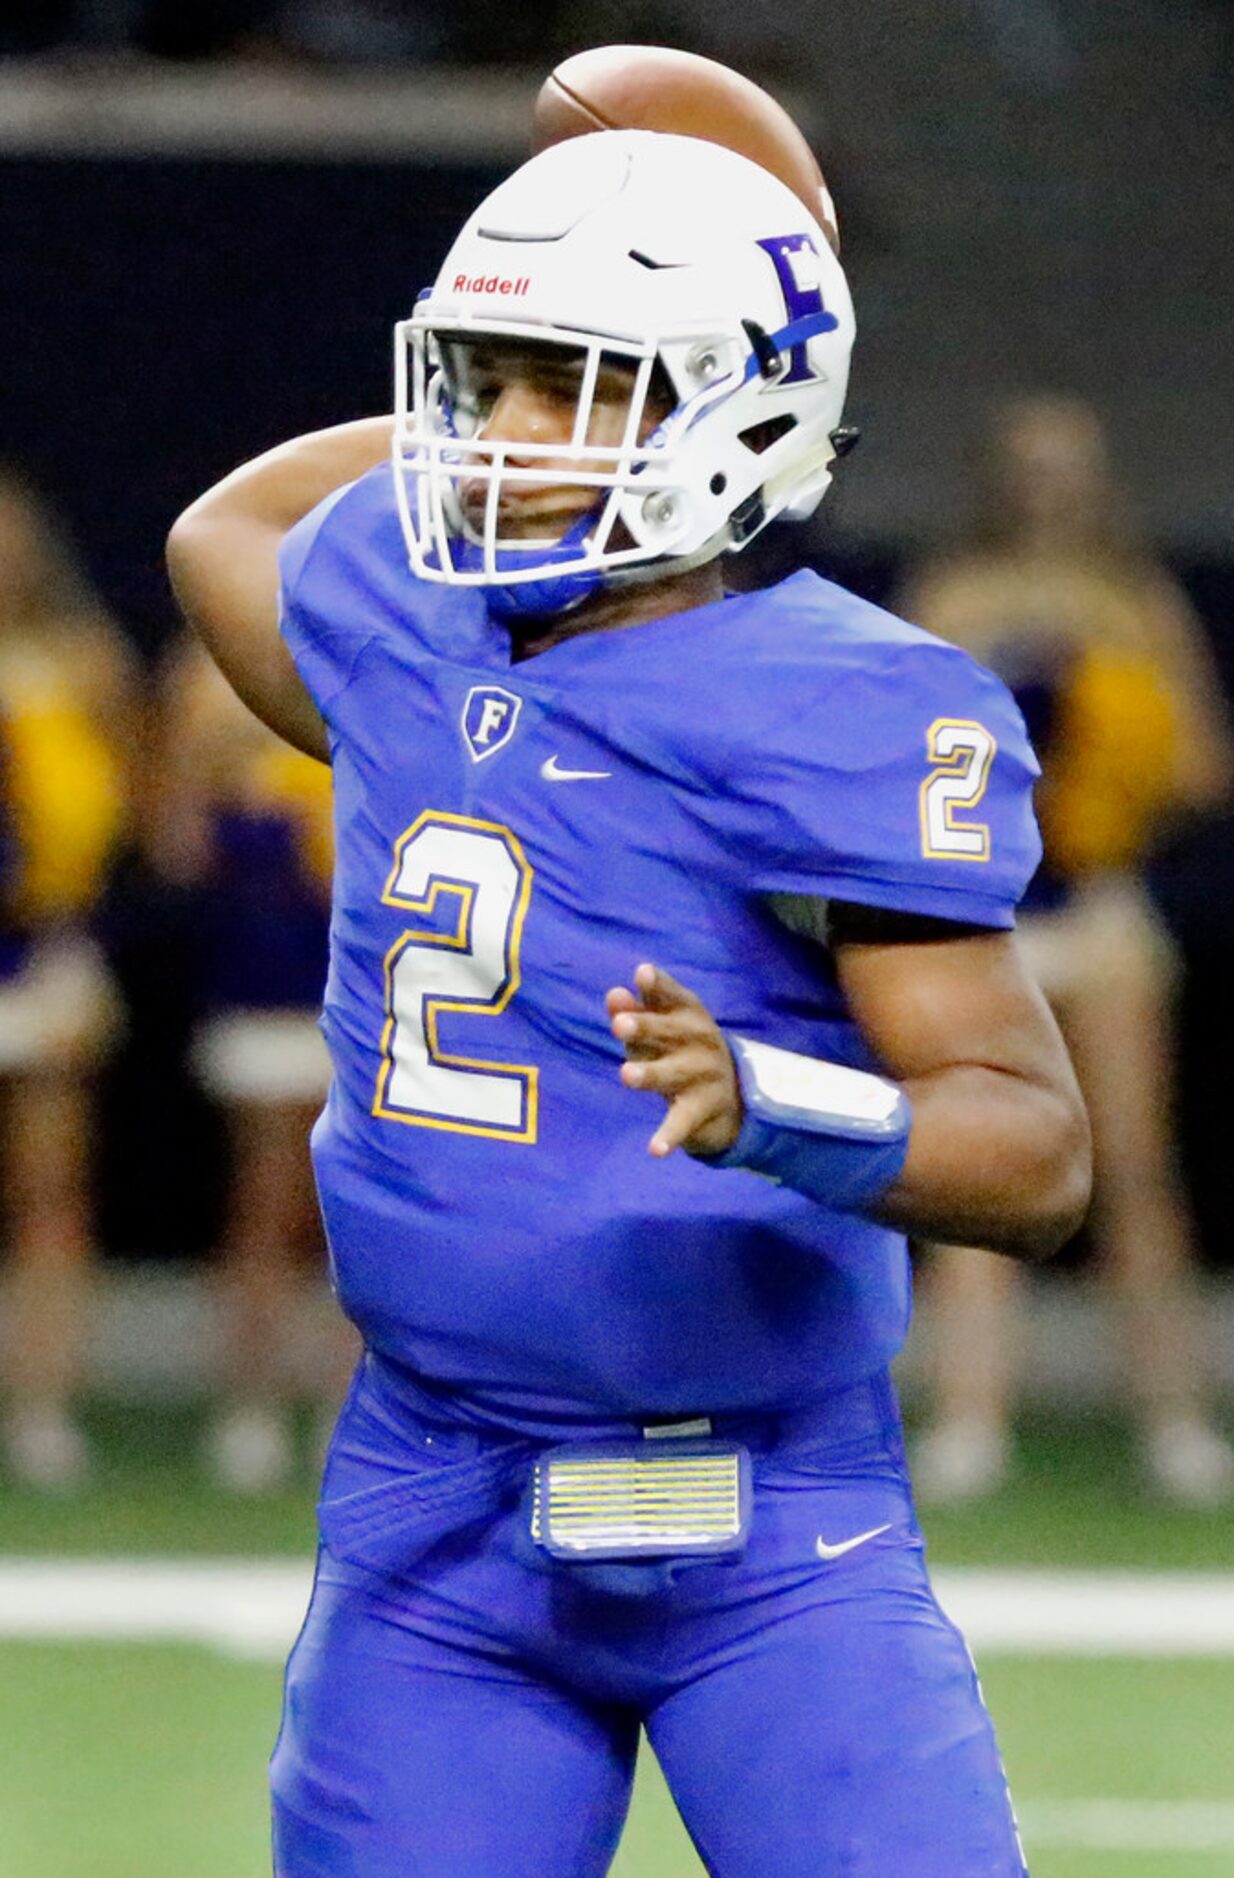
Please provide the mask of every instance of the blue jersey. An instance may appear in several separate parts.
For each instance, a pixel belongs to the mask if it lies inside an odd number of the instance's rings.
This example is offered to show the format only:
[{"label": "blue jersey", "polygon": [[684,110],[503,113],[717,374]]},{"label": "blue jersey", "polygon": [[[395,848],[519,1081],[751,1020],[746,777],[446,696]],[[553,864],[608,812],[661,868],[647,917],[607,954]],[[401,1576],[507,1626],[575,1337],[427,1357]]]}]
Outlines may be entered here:
[{"label": "blue jersey", "polygon": [[716,1172],[678,1152],[661,1163],[646,1152],[662,1106],[623,1087],[603,994],[650,958],[691,987],[723,1026],[816,1056],[877,1068],[847,1011],[825,953],[778,918],[772,896],[807,894],[1005,929],[1040,853],[1029,798],[1036,767],[1010,694],[967,656],[807,572],[772,589],[636,626],[571,638],[520,664],[478,592],[418,582],[410,573],[385,465],[307,516],[284,544],[283,633],[330,730],[337,854],[325,1027],[336,1075],[314,1138],[315,1165],[340,1300],[373,1350],[476,1413],[516,1425],[800,1404],[883,1369],[907,1331],[910,1286],[904,1237],[863,1217],[832,1212],[741,1170]]}]

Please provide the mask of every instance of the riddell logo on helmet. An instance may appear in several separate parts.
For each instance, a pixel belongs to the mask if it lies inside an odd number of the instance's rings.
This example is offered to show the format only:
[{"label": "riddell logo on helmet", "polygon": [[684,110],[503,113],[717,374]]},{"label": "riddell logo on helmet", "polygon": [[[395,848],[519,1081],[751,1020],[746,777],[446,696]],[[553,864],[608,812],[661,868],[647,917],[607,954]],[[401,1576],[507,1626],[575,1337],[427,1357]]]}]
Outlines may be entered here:
[{"label": "riddell logo on helmet", "polygon": [[453,283],[453,291],[457,293],[470,293],[518,297],[526,295],[531,284],[530,277],[509,278],[495,275],[470,277],[464,274],[458,274]]}]

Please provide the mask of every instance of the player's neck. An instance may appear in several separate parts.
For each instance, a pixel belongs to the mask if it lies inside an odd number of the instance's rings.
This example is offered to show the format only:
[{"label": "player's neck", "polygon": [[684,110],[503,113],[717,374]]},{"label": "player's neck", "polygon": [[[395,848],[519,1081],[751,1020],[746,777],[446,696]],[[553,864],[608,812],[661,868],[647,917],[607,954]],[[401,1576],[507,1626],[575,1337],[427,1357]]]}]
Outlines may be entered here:
[{"label": "player's neck", "polygon": [[512,651],[516,663],[531,658],[557,644],[580,635],[638,625],[714,603],[725,597],[719,561],[711,561],[697,568],[654,582],[601,590],[570,613],[544,621],[529,621],[511,628]]}]

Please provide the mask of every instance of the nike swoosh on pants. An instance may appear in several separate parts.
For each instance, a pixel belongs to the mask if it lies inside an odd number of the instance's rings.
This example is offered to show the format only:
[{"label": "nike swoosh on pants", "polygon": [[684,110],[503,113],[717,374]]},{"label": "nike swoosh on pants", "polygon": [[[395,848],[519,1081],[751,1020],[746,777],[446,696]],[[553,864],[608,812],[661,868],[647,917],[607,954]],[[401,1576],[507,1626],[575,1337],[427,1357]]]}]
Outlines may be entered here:
[{"label": "nike swoosh on pants", "polygon": [[828,1544],[821,1536],[816,1539],[816,1549],[819,1557],[824,1560],[835,1559],[890,1529],[890,1522],[834,1544]]}]

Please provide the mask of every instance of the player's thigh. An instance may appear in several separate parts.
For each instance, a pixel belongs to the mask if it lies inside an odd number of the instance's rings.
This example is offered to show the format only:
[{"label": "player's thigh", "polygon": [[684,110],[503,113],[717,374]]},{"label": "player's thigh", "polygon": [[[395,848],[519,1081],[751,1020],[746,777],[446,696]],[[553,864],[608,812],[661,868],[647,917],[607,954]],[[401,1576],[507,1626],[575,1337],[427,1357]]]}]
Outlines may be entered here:
[{"label": "player's thigh", "polygon": [[413,1612],[357,1588],[318,1581],[306,1625],[289,1660],[282,1727],[271,1763],[275,1878],[559,1878],[592,1878],[607,1871],[625,1821],[638,1731],[630,1714],[586,1705],[500,1659],[415,1634]]},{"label": "player's thigh", "polygon": [[829,1568],[825,1601],[801,1605],[778,1623],[770,1610],[759,1615],[760,1628],[714,1667],[668,1699],[648,1721],[648,1732],[682,1815],[711,1874],[725,1878],[942,1878],[1022,1878],[1024,1868],[995,1737],[965,1645],[933,1601],[923,1569],[910,1556],[897,1566],[853,1564],[844,1569],[844,1589]]}]

